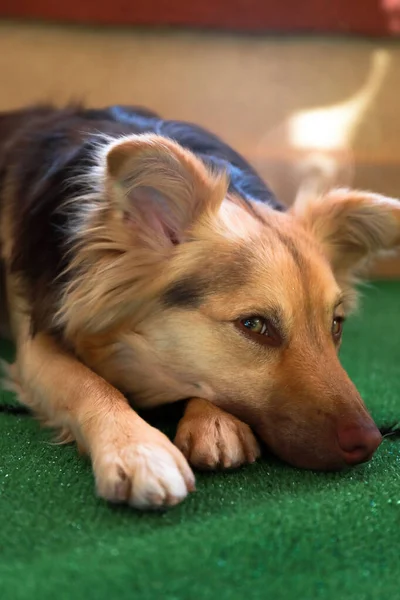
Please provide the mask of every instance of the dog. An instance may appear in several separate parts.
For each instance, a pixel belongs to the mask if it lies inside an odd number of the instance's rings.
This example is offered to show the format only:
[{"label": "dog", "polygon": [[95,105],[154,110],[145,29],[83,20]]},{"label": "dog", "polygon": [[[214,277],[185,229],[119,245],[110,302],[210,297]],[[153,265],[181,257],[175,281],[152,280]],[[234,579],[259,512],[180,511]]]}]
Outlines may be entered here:
[{"label": "dog", "polygon": [[[218,137],[193,124],[164,120],[146,109],[117,106],[97,110],[74,104],[63,109],[44,105],[0,114],[0,247],[10,324],[16,347],[16,359],[9,371],[21,401],[47,426],[57,429],[63,442],[72,441],[91,458],[98,495],[111,502],[127,503],[142,510],[176,505],[195,489],[194,469],[232,468],[255,461],[260,455],[260,439],[281,459],[299,468],[333,471],[370,460],[383,438],[338,359],[345,317],[356,307],[356,281],[371,258],[400,245],[400,201],[367,192],[335,188],[321,195],[303,195],[287,210],[248,163]],[[133,411],[184,400],[185,410],[173,442]]]}]

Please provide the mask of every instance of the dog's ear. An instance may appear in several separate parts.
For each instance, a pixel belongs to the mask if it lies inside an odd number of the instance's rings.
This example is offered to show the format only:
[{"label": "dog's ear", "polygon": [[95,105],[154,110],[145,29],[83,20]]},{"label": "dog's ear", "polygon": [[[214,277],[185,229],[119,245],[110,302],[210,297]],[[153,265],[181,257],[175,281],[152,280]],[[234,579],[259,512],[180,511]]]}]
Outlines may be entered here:
[{"label": "dog's ear", "polygon": [[226,193],[227,183],[224,175],[213,174],[190,152],[171,140],[157,135],[150,134],[131,136],[114,142],[107,148],[106,161],[106,183],[109,196],[113,205],[142,236],[155,239],[164,244],[177,244],[184,240],[186,232],[203,213],[217,211]]},{"label": "dog's ear", "polygon": [[374,257],[383,251],[388,251],[400,246],[400,201],[373,193],[343,189],[337,189],[317,198],[304,197],[294,203],[291,211],[323,246],[325,254],[328,258],[337,277],[356,275],[358,270],[365,265],[366,260]]}]

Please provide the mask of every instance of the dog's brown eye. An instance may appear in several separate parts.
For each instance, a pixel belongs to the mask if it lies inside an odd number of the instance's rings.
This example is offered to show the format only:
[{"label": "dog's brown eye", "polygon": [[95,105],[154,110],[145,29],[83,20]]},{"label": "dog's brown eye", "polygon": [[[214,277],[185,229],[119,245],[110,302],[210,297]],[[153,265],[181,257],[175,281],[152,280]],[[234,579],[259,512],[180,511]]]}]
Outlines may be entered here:
[{"label": "dog's brown eye", "polygon": [[339,341],[342,335],[343,326],[344,318],[339,316],[335,317],[334,318],[332,324],[332,335],[335,341]]},{"label": "dog's brown eye", "polygon": [[279,346],[282,340],[279,333],[270,321],[262,317],[255,316],[253,317],[248,317],[235,322],[238,328],[252,339],[259,343],[271,346]]}]

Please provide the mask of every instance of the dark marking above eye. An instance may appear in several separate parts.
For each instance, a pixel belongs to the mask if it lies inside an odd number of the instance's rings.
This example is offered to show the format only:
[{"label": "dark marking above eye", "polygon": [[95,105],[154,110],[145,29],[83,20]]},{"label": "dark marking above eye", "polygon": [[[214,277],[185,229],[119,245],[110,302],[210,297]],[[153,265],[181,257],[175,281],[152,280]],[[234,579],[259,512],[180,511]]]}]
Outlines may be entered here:
[{"label": "dark marking above eye", "polygon": [[194,278],[188,278],[182,279],[176,282],[168,288],[167,288],[162,297],[162,302],[168,307],[194,308],[198,308],[201,304],[205,296],[205,283],[201,281],[201,279],[193,277]]},{"label": "dark marking above eye", "polygon": [[190,273],[173,283],[165,290],[161,300],[166,307],[197,308],[209,297],[228,294],[232,296],[238,288],[246,285],[251,271],[251,256],[242,247],[236,248],[219,258],[211,257],[204,253],[204,258],[199,259],[200,266],[199,271]]},{"label": "dark marking above eye", "polygon": [[283,234],[278,230],[275,231],[278,236],[280,241],[284,245],[291,255],[295,264],[302,273],[305,265],[304,258],[293,240]]}]

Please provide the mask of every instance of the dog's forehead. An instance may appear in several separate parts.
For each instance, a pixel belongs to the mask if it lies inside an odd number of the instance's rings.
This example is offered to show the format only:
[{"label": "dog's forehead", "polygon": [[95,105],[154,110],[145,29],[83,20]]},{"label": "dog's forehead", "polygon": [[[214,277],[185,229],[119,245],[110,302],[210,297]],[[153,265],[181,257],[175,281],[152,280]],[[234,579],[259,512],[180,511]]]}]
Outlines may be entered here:
[{"label": "dog's forehead", "polygon": [[253,239],[249,245],[252,256],[251,265],[251,279],[255,290],[260,289],[261,294],[267,293],[270,298],[274,298],[277,303],[285,300],[297,306],[303,300],[308,302],[312,297],[318,303],[328,302],[339,294],[339,289],[330,265],[317,242],[288,214],[272,212],[265,221],[259,239]]},{"label": "dog's forehead", "polygon": [[306,241],[302,242],[287,236],[281,231],[278,238],[270,236],[253,240],[239,249],[236,255],[237,263],[246,267],[237,271],[237,286],[228,290],[220,289],[221,293],[214,296],[216,302],[234,305],[235,311],[244,312],[248,310],[272,311],[276,310],[290,318],[312,312],[323,314],[339,295],[339,289],[329,265],[322,255],[315,253],[312,243],[309,247]]},{"label": "dog's forehead", "polygon": [[[271,215],[270,219],[263,218],[259,220],[249,216],[240,223],[238,212],[228,210],[223,215],[223,223],[227,228],[234,224],[235,228],[223,232],[219,231],[217,236],[209,238],[201,253],[193,261],[193,255],[188,270],[172,283],[164,293],[163,300],[167,305],[194,308],[206,303],[214,305],[229,306],[234,307],[236,311],[244,310],[251,305],[261,308],[271,306],[280,307],[290,313],[301,303],[314,297],[320,301],[337,293],[337,286],[329,265],[317,247],[302,228],[296,226],[289,215]],[[187,253],[191,252],[189,243]]]}]

